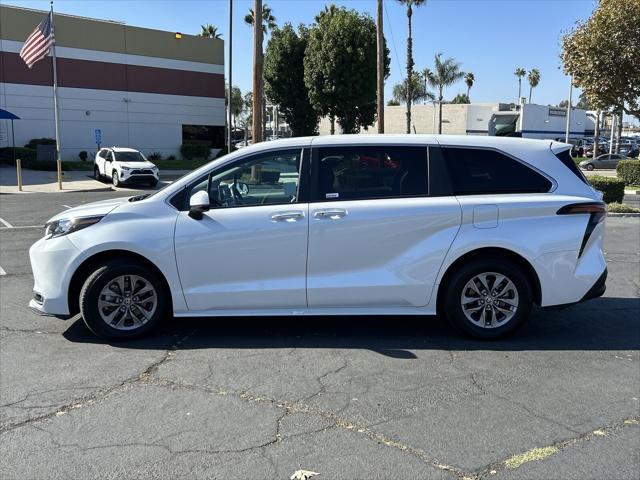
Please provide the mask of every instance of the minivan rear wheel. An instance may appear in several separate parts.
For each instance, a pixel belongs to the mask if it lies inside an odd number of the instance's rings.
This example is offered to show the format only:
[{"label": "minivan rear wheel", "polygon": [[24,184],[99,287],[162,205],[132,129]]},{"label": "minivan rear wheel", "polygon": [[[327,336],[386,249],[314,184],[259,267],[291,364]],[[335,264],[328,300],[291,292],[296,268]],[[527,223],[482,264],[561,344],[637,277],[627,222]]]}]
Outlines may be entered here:
[{"label": "minivan rear wheel", "polygon": [[125,339],[141,336],[156,326],[166,314],[166,305],[164,287],[157,274],[148,267],[130,261],[114,260],[106,263],[98,268],[87,278],[80,292],[80,309],[84,322],[94,334],[107,339]]},{"label": "minivan rear wheel", "polygon": [[485,257],[471,260],[455,271],[449,279],[448,285],[442,285],[446,290],[443,305],[448,319],[456,329],[474,337],[484,339],[493,339],[511,334],[523,325],[530,316],[533,300],[530,282],[526,275],[518,265],[498,257]]}]

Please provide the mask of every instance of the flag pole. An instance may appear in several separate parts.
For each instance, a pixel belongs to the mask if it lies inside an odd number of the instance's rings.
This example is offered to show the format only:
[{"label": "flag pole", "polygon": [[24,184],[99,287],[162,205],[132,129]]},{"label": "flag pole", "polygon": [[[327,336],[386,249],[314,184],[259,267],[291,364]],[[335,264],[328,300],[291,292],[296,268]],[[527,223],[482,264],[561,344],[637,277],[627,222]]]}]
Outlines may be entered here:
[{"label": "flag pole", "polygon": [[54,112],[55,129],[56,151],[56,164],[58,188],[62,191],[62,178],[60,148],[59,117],[57,86],[57,70],[54,23],[53,14],[53,1],[50,2],[51,8],[50,12],[51,18],[51,34],[53,38],[52,50],[53,72],[53,90]]}]

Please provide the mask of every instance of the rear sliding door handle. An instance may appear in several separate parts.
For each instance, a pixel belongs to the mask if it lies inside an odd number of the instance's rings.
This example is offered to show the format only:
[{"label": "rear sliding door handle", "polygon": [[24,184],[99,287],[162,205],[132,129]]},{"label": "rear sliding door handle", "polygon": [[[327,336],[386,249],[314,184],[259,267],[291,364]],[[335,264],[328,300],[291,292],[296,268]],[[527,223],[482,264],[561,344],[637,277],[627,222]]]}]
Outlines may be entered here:
[{"label": "rear sliding door handle", "polygon": [[314,217],[320,219],[331,219],[335,220],[346,216],[348,212],[344,209],[329,209],[325,210],[321,210],[314,212]]},{"label": "rear sliding door handle", "polygon": [[270,216],[271,220],[275,222],[295,222],[305,217],[303,211],[288,211],[286,212],[281,212],[275,213]]}]

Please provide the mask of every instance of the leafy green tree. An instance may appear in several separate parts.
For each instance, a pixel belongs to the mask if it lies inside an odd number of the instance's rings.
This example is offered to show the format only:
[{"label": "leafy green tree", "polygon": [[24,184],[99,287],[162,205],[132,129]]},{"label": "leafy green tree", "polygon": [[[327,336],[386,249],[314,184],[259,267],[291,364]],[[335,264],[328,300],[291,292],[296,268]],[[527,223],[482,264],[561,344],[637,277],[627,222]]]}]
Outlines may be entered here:
[{"label": "leafy green tree", "polygon": [[[467,84],[467,92],[466,96],[468,100],[470,97],[470,90],[474,83],[475,79],[474,74],[470,72],[468,72],[464,75],[464,79],[466,86]],[[463,103],[470,103],[470,101],[466,102]],[[464,102],[459,102],[462,103]]]},{"label": "leafy green tree", "polygon": [[471,103],[468,95],[463,93],[461,93],[456,95],[450,103],[455,104],[467,104]]},{"label": "leafy green tree", "polygon": [[319,119],[319,115],[309,100],[309,93],[304,81],[304,58],[308,37],[308,30],[301,25],[297,33],[290,23],[286,23],[282,29],[276,27],[273,31],[266,49],[264,68],[265,93],[270,100],[278,105],[280,111],[289,125],[294,136],[316,135]]},{"label": "leafy green tree", "polygon": [[441,59],[442,53],[437,53],[434,59],[434,70],[425,69],[424,74],[429,84],[438,90],[439,114],[439,120],[438,133],[442,134],[442,108],[444,88],[450,86],[460,79],[464,77],[465,73],[460,68],[461,64],[451,57],[444,60]]},{"label": "leafy green tree", "polygon": [[518,97],[517,102],[520,103],[521,95],[521,90],[522,78],[527,75],[526,74],[526,70],[523,68],[519,67],[515,70],[514,74],[518,79]]},{"label": "leafy green tree", "polygon": [[[426,3],[426,0],[398,0],[398,2],[406,6],[406,10],[408,25],[407,49],[406,78],[410,78],[414,70],[412,35],[412,22],[413,8],[418,7]],[[407,90],[405,98],[407,108],[406,113],[406,133],[411,133],[411,106],[414,99],[413,92],[413,82],[406,82]]]},{"label": "leafy green tree", "polygon": [[393,99],[388,100],[387,102],[387,106],[399,106],[400,104],[400,102],[392,98]]},{"label": "leafy green tree", "polygon": [[217,27],[211,24],[204,24],[202,25],[201,26],[201,31],[199,35],[198,36],[209,38],[221,39],[221,33],[219,33]]},{"label": "leafy green tree", "polygon": [[589,19],[578,23],[573,31],[564,36],[562,40],[563,51],[561,55],[564,65],[565,72],[573,76],[574,84],[581,88],[592,108],[607,110],[614,107],[640,119],[640,0],[601,0]]},{"label": "leafy green tree", "polygon": [[[377,79],[376,72],[377,55],[376,50],[376,25],[371,17],[345,8],[337,8],[329,12],[322,12],[316,17],[317,23],[311,27],[304,59],[304,80],[309,92],[310,102],[319,113],[336,119],[345,133],[354,133],[373,124],[375,120]],[[390,59],[388,50],[385,45],[385,72],[388,76]]]},{"label": "leafy green tree", "polygon": [[538,69],[532,69],[528,74],[527,78],[530,86],[529,101],[530,104],[531,102],[532,96],[532,92],[535,87],[537,87],[540,82],[540,73]]},{"label": "leafy green tree", "polygon": [[407,101],[407,94],[411,89],[412,95],[412,101],[427,100],[433,100],[434,96],[431,92],[427,91],[421,77],[417,72],[413,72],[411,79],[412,86],[409,88],[406,79],[401,83],[395,85],[392,92],[394,100],[400,104],[405,104]]},{"label": "leafy green tree", "polygon": [[[244,110],[244,102],[243,97],[241,91],[238,86],[234,86],[231,90],[231,113],[233,117],[234,124],[233,126],[235,130],[237,122],[237,118]],[[225,89],[225,104],[229,109],[229,91],[228,86]]]}]

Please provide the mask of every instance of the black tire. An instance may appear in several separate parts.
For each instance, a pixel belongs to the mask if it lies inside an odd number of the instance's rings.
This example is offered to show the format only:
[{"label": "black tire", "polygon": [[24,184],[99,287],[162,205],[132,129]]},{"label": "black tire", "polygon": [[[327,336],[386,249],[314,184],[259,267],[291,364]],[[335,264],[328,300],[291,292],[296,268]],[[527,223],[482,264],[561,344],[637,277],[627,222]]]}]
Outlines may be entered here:
[{"label": "black tire", "polygon": [[[526,274],[519,265],[506,259],[495,256],[484,256],[466,262],[449,276],[447,284],[442,286],[445,290],[443,297],[442,307],[449,322],[458,330],[470,336],[480,339],[494,339],[504,337],[513,333],[523,325],[529,318],[533,303],[532,287]],[[493,328],[485,328],[478,323],[469,320],[463,311],[461,297],[466,284],[477,275],[486,272],[494,272],[508,277],[516,287],[519,299],[517,308],[513,317],[504,324]]]},{"label": "black tire", "polygon": [[592,171],[594,170],[594,166],[591,164],[587,164],[586,168],[588,171]]},{"label": "black tire", "polygon": [[97,166],[94,166],[94,179],[98,181],[102,181],[100,180],[102,179],[100,174],[99,169]]},{"label": "black tire", "polygon": [[[139,337],[147,333],[156,326],[163,319],[167,316],[170,303],[166,300],[168,293],[165,288],[157,273],[144,265],[127,260],[114,260],[106,263],[92,272],[86,280],[81,290],[79,300],[80,312],[87,327],[97,336],[111,340],[121,340]],[[102,318],[99,310],[98,301],[102,289],[115,279],[124,275],[135,275],[141,277],[155,288],[157,301],[155,311],[144,324],[138,327],[125,330],[116,328],[110,325]]]},{"label": "black tire", "polygon": [[112,173],[112,183],[114,187],[116,187],[120,186],[119,176],[118,175],[117,171],[114,170]]}]

